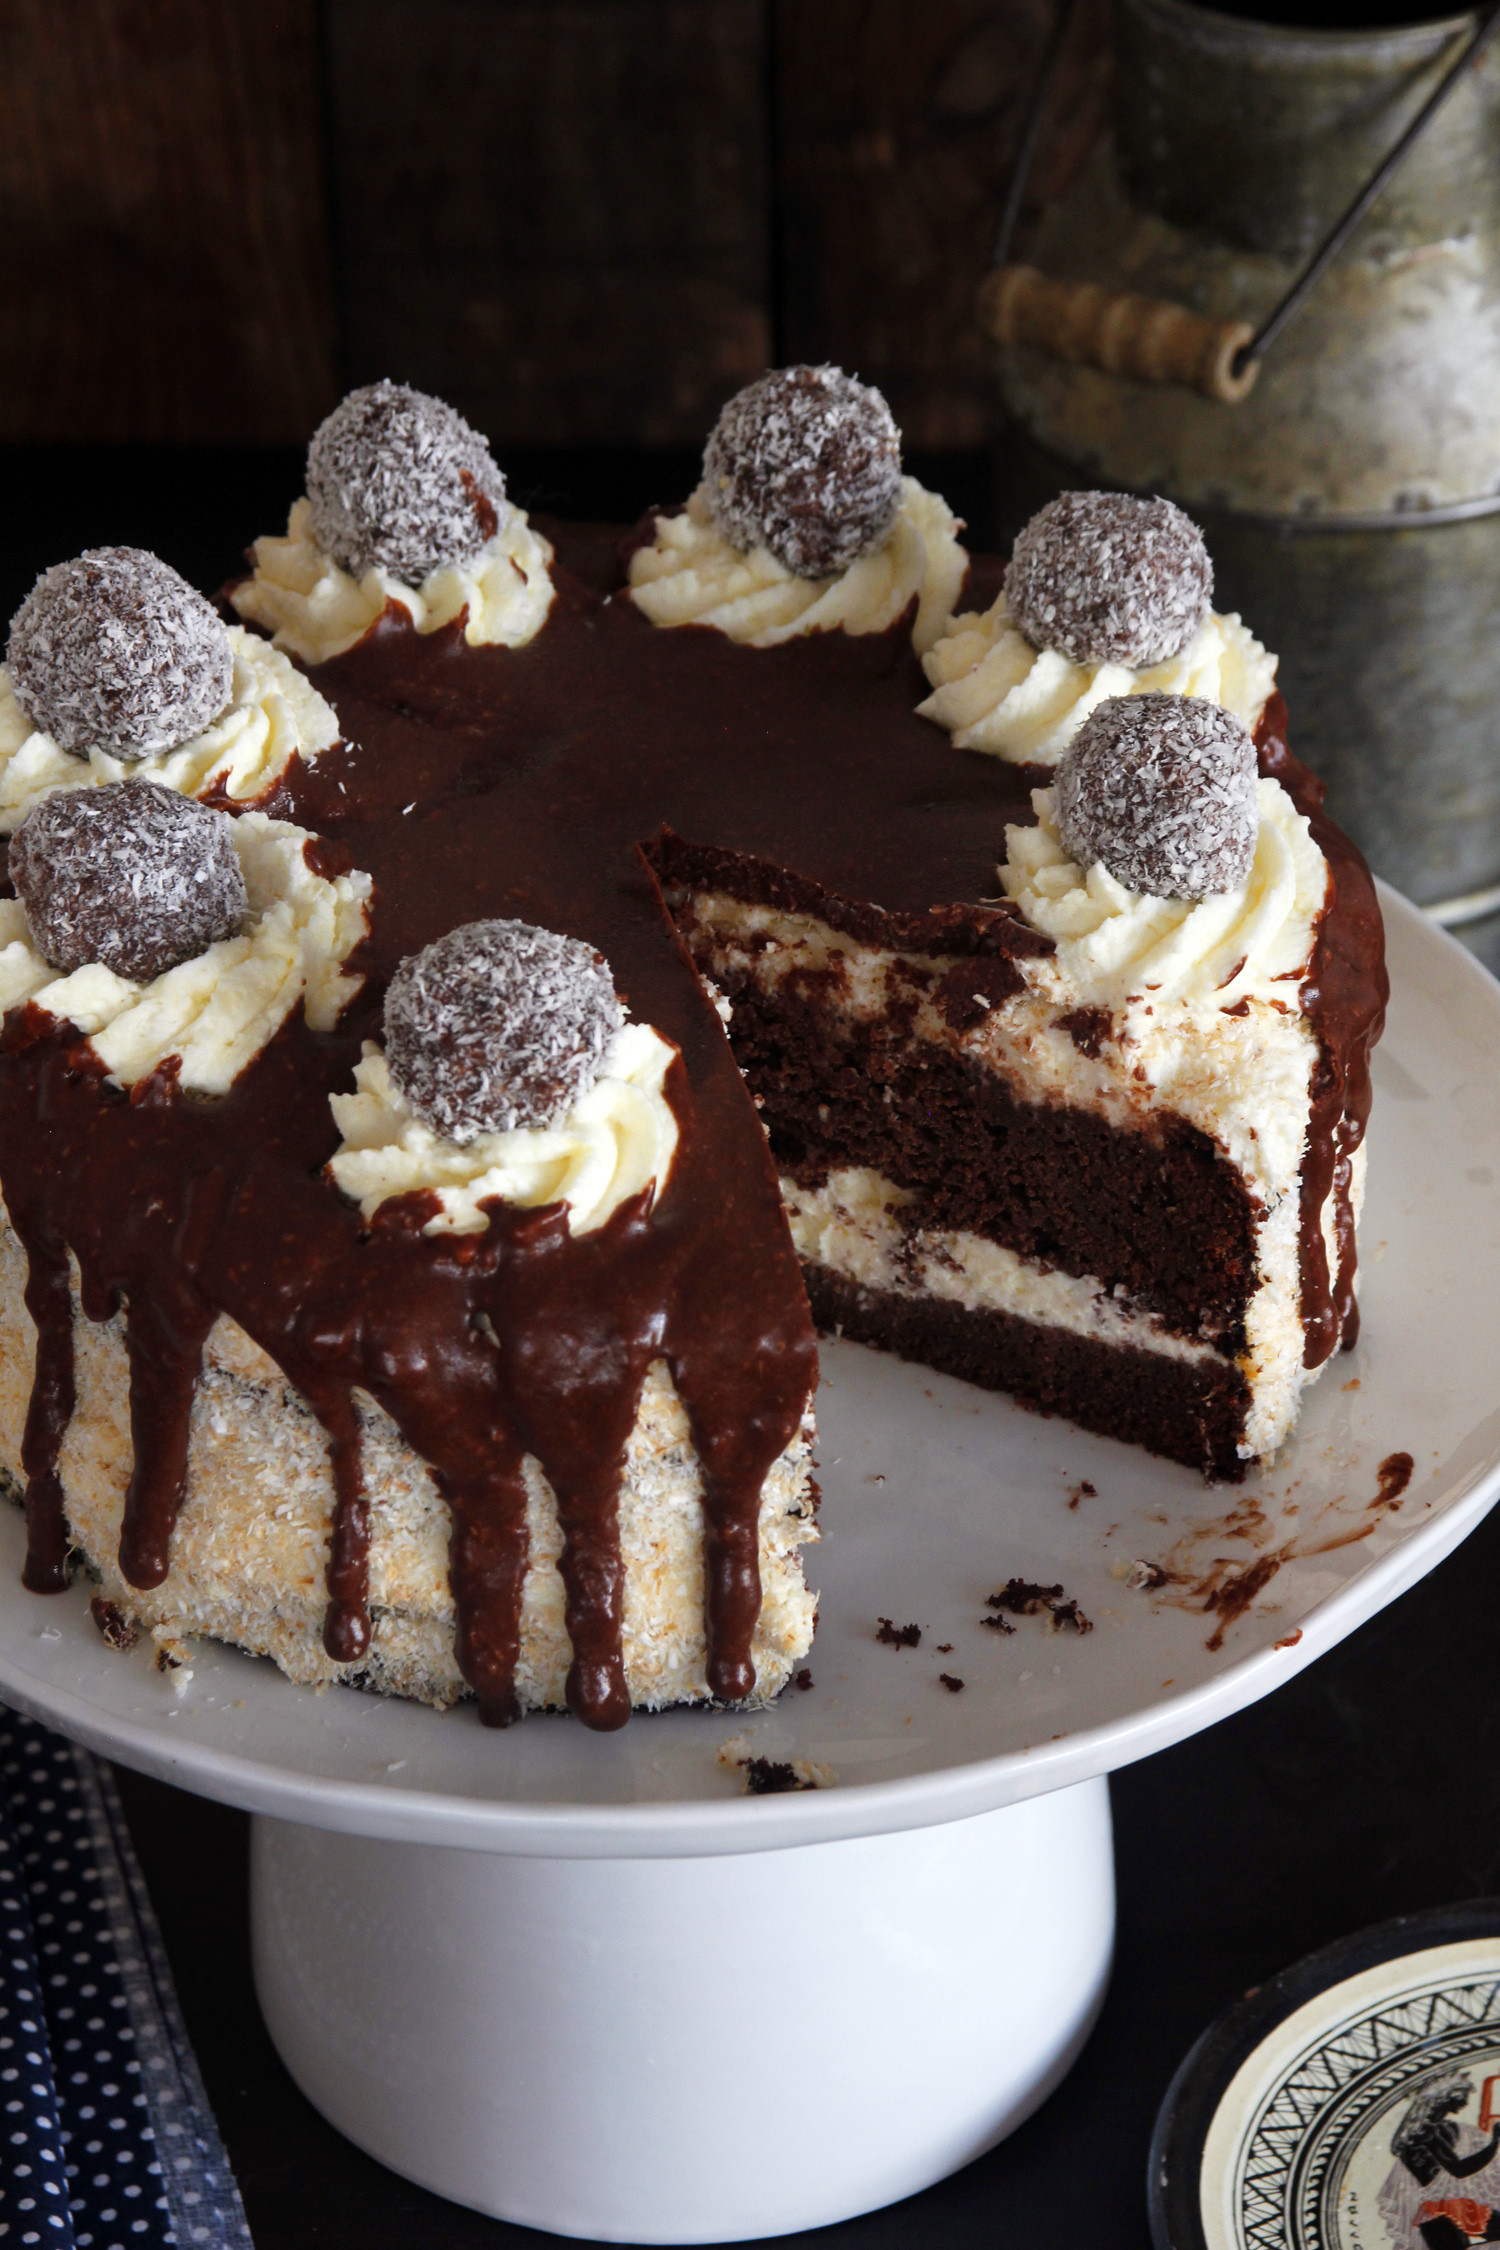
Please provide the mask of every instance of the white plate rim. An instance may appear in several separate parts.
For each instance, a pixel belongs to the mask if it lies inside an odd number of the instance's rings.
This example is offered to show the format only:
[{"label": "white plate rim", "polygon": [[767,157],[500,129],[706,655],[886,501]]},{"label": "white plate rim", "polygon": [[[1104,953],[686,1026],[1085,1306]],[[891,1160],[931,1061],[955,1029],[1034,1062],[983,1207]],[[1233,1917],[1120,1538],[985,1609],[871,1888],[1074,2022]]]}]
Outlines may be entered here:
[{"label": "white plate rim", "polygon": [[[323,1779],[183,1736],[158,1717],[135,1721],[60,1687],[43,1692],[0,1642],[0,1695],[14,1707],[129,1767],[215,1800],[290,1822],[395,1842],[435,1844],[531,1856],[578,1858],[693,1857],[786,1848],[939,1825],[1092,1779],[1187,1738],[1283,1685],[1443,1561],[1500,1498],[1500,1451],[1464,1492],[1304,1616],[1296,1647],[1255,1650],[1206,1681],[1149,1708],[1026,1750],[876,1782],[756,1798],[601,1804],[516,1802],[404,1790],[386,1782]],[[1382,882],[1382,911],[1408,935],[1451,956],[1487,1003],[1500,1033],[1500,983],[1458,942]]]}]

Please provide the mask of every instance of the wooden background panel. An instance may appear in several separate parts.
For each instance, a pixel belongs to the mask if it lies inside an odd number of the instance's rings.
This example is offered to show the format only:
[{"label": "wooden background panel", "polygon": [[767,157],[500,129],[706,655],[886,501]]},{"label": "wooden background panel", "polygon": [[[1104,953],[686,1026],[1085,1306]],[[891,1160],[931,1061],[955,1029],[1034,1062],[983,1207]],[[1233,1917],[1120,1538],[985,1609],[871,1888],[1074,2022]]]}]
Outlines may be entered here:
[{"label": "wooden background panel", "polygon": [[[390,373],[452,398],[501,448],[698,446],[724,398],[773,360],[832,358],[886,387],[911,446],[927,451],[977,448],[994,434],[996,400],[973,310],[1052,0],[235,0],[0,0],[0,439],[302,442],[343,385]],[[1035,185],[1052,194],[1100,127],[1107,0],[1084,0]]]},{"label": "wooden background panel", "polygon": [[281,0],[275,10],[242,0],[0,0],[0,80],[5,96],[0,140],[0,437],[278,441],[303,436],[335,396],[332,314],[319,151],[315,0]]},{"label": "wooden background panel", "polygon": [[[973,447],[992,436],[997,417],[990,348],[974,322],[974,298],[989,261],[1011,166],[1055,0],[774,0],[785,357],[841,363],[885,389],[909,445],[931,448]],[[1028,203],[1057,194],[1101,129],[1109,90],[1106,0],[1083,0],[1049,111],[1046,139]]]},{"label": "wooden background panel", "polygon": [[500,444],[613,443],[658,445],[698,440],[724,397],[763,368],[770,354],[765,24],[763,0],[328,0],[337,244],[347,375],[352,382],[388,374],[447,396]]}]

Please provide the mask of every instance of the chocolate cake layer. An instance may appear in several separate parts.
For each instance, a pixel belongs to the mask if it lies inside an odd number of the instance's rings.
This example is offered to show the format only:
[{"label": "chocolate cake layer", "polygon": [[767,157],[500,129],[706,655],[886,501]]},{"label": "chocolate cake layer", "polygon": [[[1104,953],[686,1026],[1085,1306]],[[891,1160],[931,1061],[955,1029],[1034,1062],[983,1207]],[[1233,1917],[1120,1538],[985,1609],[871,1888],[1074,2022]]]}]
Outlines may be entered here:
[{"label": "chocolate cake layer", "polygon": [[930,1298],[868,1289],[822,1266],[804,1268],[815,1320],[821,1330],[886,1350],[985,1388],[1010,1392],[1023,1404],[1046,1414],[1063,1414],[1083,1428],[1131,1442],[1215,1478],[1235,1482],[1246,1467],[1238,1452],[1250,1393],[1233,1361],[1196,1364],[1068,1333],[997,1310],[975,1310]]}]

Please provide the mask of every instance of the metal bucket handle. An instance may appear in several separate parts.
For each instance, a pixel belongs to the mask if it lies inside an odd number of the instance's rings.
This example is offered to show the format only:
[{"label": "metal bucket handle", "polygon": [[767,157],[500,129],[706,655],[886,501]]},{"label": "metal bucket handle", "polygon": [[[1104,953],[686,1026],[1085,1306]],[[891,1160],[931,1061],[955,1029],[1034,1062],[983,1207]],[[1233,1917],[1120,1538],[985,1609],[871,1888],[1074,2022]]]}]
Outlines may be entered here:
[{"label": "metal bucket handle", "polygon": [[1224,404],[1237,404],[1253,388],[1265,352],[1341,250],[1353,230],[1412,151],[1469,67],[1477,62],[1500,25],[1500,0],[1494,1],[1433,92],[1316,250],[1306,267],[1257,331],[1243,320],[1206,318],[1170,301],[1047,277],[1033,267],[1008,263],[1010,246],[1039,142],[1043,115],[1078,0],[1062,0],[1043,59],[1004,208],[990,271],[981,286],[978,312],[983,326],[998,343],[1031,345],[1053,356],[1145,382],[1182,384]]}]

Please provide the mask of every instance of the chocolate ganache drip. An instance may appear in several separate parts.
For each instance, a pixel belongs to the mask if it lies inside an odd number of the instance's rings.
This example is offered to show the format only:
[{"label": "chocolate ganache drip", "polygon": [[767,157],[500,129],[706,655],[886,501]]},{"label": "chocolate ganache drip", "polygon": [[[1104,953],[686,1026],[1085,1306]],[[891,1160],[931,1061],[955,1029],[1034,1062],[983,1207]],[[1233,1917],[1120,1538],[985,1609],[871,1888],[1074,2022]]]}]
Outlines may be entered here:
[{"label": "chocolate ganache drip", "polygon": [[[1382,1030],[1389,996],[1381,915],[1372,876],[1356,845],[1322,812],[1325,785],[1289,751],[1286,704],[1278,690],[1268,700],[1255,735],[1261,775],[1279,781],[1305,816],[1329,867],[1329,893],[1317,931],[1310,973],[1302,988],[1301,1003],[1319,1042],[1307,1144],[1303,1163],[1299,1243],[1305,1366],[1321,1366],[1338,1346],[1350,1351],[1359,1339],[1359,1310],[1354,1291],[1356,1264],[1355,1217],[1351,1193],[1352,1160],[1366,1132],[1371,1104],[1370,1056]],[[1335,1262],[1331,1271],[1322,1218],[1331,1191]]]},{"label": "chocolate ganache drip", "polygon": [[[132,1584],[161,1581],[182,1496],[193,1394],[209,1329],[227,1314],[276,1362],[328,1431],[336,1492],[324,1644],[354,1664],[370,1646],[360,1393],[388,1412],[450,1506],[459,1663],[489,1723],[511,1718],[527,1552],[525,1458],[536,1458],[558,1497],[573,1710],[596,1728],[625,1721],[617,1491],[647,1368],[663,1359],[686,1409],[704,1477],[709,1690],[727,1701],[753,1690],[760,1488],[797,1429],[817,1372],[813,1330],[764,1131],[666,910],[647,849],[665,830],[782,871],[808,909],[896,944],[921,927],[954,954],[1006,958],[1049,949],[1010,909],[974,904],[991,891],[1007,822],[1028,819],[1034,773],[963,753],[914,713],[926,690],[905,622],[882,635],[818,634],[757,651],[705,629],[655,630],[617,590],[598,528],[553,525],[556,597],[544,628],[522,648],[466,645],[462,622],[419,636],[397,609],[314,677],[339,716],[343,745],[289,771],[278,811],[321,836],[320,859],[367,869],[376,885],[363,989],[333,1032],[313,1033],[297,1011],[221,1098],[186,1095],[170,1063],[126,1093],[111,1083],[77,1029],[28,1006],[8,1018],[0,1042],[0,1186],[31,1265],[26,1297],[39,1337],[27,1436],[28,1585],[43,1591],[64,1583],[67,1539],[58,1461],[75,1400],[70,1253],[89,1320],[126,1310],[135,1460],[119,1559]],[[680,1050],[666,1082],[680,1137],[667,1192],[626,1202],[596,1231],[571,1235],[565,1208],[490,1205],[484,1233],[423,1236],[432,1198],[395,1196],[366,1224],[324,1171],[338,1141],[328,1096],[347,1091],[397,965],[462,922],[524,920],[584,942],[609,961],[622,1001]],[[1368,1102],[1366,1054],[1379,1022],[1379,921],[1358,856],[1313,809],[1342,908],[1322,925],[1310,1009],[1328,1066],[1308,1169],[1344,1183]],[[1312,1337],[1351,1333],[1352,1234],[1333,1281],[1316,1278],[1321,1233],[1304,1225],[1304,1301]],[[1261,727],[1260,760],[1309,808],[1313,785],[1286,750],[1278,719]]]}]

